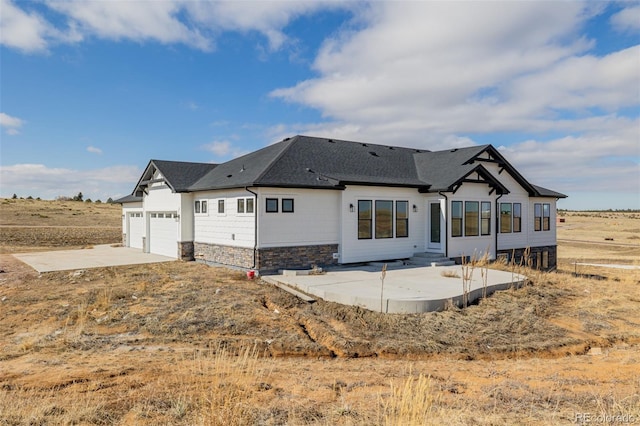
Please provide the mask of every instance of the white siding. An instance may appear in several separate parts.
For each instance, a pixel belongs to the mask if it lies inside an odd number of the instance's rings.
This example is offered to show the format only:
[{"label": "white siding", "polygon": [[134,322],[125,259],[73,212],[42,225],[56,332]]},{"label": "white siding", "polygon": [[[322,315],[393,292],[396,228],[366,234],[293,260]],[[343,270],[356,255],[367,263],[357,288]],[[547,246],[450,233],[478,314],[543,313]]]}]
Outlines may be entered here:
[{"label": "white siding", "polygon": [[[342,193],[340,209],[343,216],[340,246],[340,263],[346,263],[407,258],[418,252],[425,251],[426,231],[426,219],[427,209],[424,195],[418,193],[417,189],[384,187],[349,186]],[[375,224],[373,224],[373,239],[358,239],[358,213],[357,208],[358,200],[372,200],[375,212],[375,200],[409,201],[409,238],[393,238],[375,239]],[[354,212],[350,212],[350,204],[354,204]],[[418,212],[413,211],[414,203],[418,208]]]},{"label": "white siding", "polygon": [[[340,231],[340,196],[342,191],[311,189],[260,188],[259,193],[258,213],[259,231],[258,244],[260,248],[273,247],[330,244],[338,244]],[[278,198],[278,213],[266,213],[266,198]],[[294,200],[294,213],[282,213],[282,198],[290,198]]]},{"label": "white siding", "polygon": [[[553,198],[529,198],[529,205],[528,214],[530,219],[528,227],[529,245],[533,247],[538,246],[555,245],[557,244],[556,233],[556,200]],[[546,204],[550,204],[550,229],[547,231],[534,231],[534,203]]]},{"label": "white siding", "polygon": [[[253,198],[253,194],[241,189],[227,190],[210,191],[194,193],[191,200],[191,204],[197,200],[207,200],[208,210],[206,214],[197,214],[191,213],[194,229],[193,233],[195,242],[211,244],[217,244],[252,248],[254,244],[254,220],[254,214],[242,213],[237,213],[237,198]],[[218,214],[218,200],[224,200],[225,206],[224,213]]]}]

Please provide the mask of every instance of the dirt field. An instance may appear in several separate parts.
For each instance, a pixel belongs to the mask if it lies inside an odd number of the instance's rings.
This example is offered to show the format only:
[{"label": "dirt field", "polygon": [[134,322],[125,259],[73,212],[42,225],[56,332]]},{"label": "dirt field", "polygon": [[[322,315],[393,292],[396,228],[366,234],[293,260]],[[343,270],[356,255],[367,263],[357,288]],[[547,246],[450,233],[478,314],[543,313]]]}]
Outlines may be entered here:
[{"label": "dirt field", "polygon": [[[593,278],[573,277],[574,261],[632,263],[638,259],[640,214],[624,214],[613,218],[569,212],[559,234],[560,272],[545,274],[530,271],[531,286],[499,293],[467,309],[415,315],[387,315],[321,301],[311,305],[264,283],[249,281],[240,272],[183,262],[39,274],[8,254],[19,251],[91,245],[96,225],[104,226],[103,242],[120,242],[120,208],[83,203],[29,202],[21,199],[9,204],[1,200],[0,309],[0,425],[55,424],[351,425],[494,424],[575,424],[578,415],[608,424],[640,423],[640,271],[580,266],[579,273]],[[23,242],[13,230],[11,242],[4,241],[6,228],[17,229],[14,213],[29,210],[48,218],[23,214],[19,224],[32,239]],[[41,227],[47,219],[49,226],[65,227],[65,222],[79,228],[77,239],[67,239],[52,228]]]}]

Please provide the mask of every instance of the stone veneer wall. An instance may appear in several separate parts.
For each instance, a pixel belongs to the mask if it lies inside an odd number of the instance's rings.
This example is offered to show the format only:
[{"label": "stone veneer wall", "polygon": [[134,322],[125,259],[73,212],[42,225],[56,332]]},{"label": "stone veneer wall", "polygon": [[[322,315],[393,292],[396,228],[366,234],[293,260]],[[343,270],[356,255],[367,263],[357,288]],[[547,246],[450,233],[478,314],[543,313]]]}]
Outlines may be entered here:
[{"label": "stone veneer wall", "polygon": [[[529,257],[531,262],[532,268],[536,269],[547,270],[547,271],[556,269],[557,265],[557,246],[553,245],[554,246],[548,246],[530,247],[530,252]],[[527,263],[523,259],[525,248],[519,248],[515,249],[498,250],[496,254],[506,256],[510,263],[513,257],[516,264],[520,264],[520,262]],[[548,254],[548,261],[547,268],[543,267],[543,254],[546,250]]]},{"label": "stone veneer wall", "polygon": [[184,242],[178,242],[178,251],[179,259],[186,261],[190,261],[194,260],[194,243],[191,241]]},{"label": "stone veneer wall", "polygon": [[218,263],[228,265],[236,266],[244,268],[251,268],[253,265],[253,249],[249,248],[221,245],[202,243],[195,242],[193,248],[193,254],[196,261],[201,260],[201,261]]},{"label": "stone veneer wall", "polygon": [[[338,260],[333,258],[333,253],[338,252],[338,244],[328,244],[326,245],[298,246],[265,248],[256,250],[256,262],[255,269],[262,271],[275,271],[279,269],[294,268],[310,268],[314,265],[323,266],[337,264]],[[195,242],[193,252],[195,260],[217,263],[245,268],[253,268],[253,249],[240,247],[201,243]]]},{"label": "stone veneer wall", "polygon": [[126,247],[127,240],[126,233],[123,233],[122,236],[122,243],[123,247]]},{"label": "stone veneer wall", "polygon": [[257,259],[258,269],[262,271],[274,271],[280,269],[284,269],[311,268],[313,265],[322,266],[337,264],[338,260],[333,258],[333,253],[337,253],[339,248],[338,244],[326,244],[324,245],[296,246],[284,247],[263,248],[258,250]]}]

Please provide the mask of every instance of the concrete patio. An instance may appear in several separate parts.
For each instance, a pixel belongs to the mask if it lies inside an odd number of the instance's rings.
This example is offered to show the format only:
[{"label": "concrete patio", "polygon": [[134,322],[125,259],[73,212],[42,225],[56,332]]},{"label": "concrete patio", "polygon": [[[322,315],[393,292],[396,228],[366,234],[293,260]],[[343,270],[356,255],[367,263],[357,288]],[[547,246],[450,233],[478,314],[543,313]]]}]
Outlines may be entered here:
[{"label": "concrete patio", "polygon": [[[387,270],[382,298],[382,310],[387,313],[418,313],[443,310],[449,302],[456,306],[462,306],[463,290],[461,266],[418,267],[396,268]],[[318,275],[295,275],[291,273],[284,275],[263,276],[262,280],[274,284],[278,282],[303,292],[332,302],[361,307],[375,311],[381,311],[381,268],[376,265],[334,269]],[[488,269],[486,291],[487,295],[496,291],[521,286],[527,277],[507,272]],[[470,286],[469,302],[473,302],[483,295],[483,285],[480,268],[474,270]],[[456,273],[458,277],[448,277],[444,275]]]}]

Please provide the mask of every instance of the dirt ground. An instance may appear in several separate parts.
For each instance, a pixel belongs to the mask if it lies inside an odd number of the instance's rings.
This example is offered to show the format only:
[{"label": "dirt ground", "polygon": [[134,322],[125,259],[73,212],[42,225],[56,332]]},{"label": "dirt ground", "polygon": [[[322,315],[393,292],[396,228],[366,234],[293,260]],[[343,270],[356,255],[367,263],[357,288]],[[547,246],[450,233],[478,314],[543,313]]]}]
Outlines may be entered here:
[{"label": "dirt ground", "polygon": [[[0,425],[55,424],[353,425],[472,424],[572,424],[587,418],[609,424],[640,423],[640,272],[581,266],[578,278],[573,276],[578,241],[591,241],[580,261],[637,263],[637,230],[640,226],[640,213],[614,218],[570,212],[559,234],[560,271],[553,273],[528,272],[532,283],[521,289],[500,292],[466,309],[414,315],[386,314],[320,301],[311,305],[261,281],[251,281],[236,271],[183,262],[39,274],[8,254],[27,247],[31,250],[91,244],[94,231],[88,210],[96,207],[81,203],[62,208],[54,202],[35,202],[30,206],[60,227],[82,215],[87,236],[68,241],[43,226],[36,215],[20,222],[34,239],[1,244],[0,271]],[[119,242],[120,209],[94,213],[95,224],[117,227],[118,232],[104,243]],[[0,202],[0,225],[15,227],[4,215],[19,207]],[[614,235],[610,220],[620,223]]]}]

